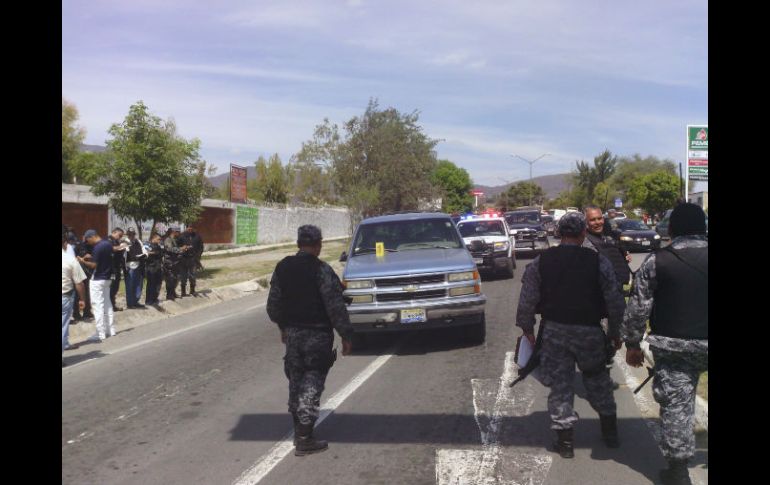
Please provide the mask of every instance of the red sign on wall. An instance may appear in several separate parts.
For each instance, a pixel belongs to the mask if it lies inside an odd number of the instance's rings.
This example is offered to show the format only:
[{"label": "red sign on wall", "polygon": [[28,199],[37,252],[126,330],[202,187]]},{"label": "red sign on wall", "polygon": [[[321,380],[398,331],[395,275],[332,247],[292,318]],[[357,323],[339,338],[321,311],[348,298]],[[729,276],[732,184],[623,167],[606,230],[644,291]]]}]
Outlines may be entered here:
[{"label": "red sign on wall", "polygon": [[246,203],[247,195],[247,168],[242,167],[231,164],[230,167],[230,202]]}]

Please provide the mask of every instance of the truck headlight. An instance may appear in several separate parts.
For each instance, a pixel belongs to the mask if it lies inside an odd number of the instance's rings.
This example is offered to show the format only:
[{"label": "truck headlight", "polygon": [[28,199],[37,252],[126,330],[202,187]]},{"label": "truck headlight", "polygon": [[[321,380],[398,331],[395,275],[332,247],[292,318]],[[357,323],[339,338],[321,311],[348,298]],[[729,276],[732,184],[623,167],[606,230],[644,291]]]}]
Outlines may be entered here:
[{"label": "truck headlight", "polygon": [[537,236],[543,238],[541,237],[546,237],[547,233],[546,231],[538,231],[537,234]]},{"label": "truck headlight", "polygon": [[478,271],[468,271],[470,272],[454,273],[450,273],[448,276],[448,281],[450,282],[470,280],[477,279],[479,278]]},{"label": "truck headlight", "polygon": [[347,289],[356,289],[373,288],[373,280],[356,280],[350,281],[346,280],[345,285]]},{"label": "truck headlight", "polygon": [[660,239],[660,235],[656,234],[655,236],[654,234],[654,239]]},{"label": "truck headlight", "polygon": [[369,294],[365,294],[367,295],[359,295],[351,296],[352,302],[350,302],[354,304],[357,303],[371,303],[373,300],[373,295]]},{"label": "truck headlight", "polygon": [[633,238],[628,236],[622,236],[621,235],[620,240],[625,241],[633,241]]},{"label": "truck headlight", "polygon": [[464,286],[466,287],[451,288],[449,291],[449,296],[455,297],[456,296],[461,296],[475,293],[475,286]]},{"label": "truck headlight", "polygon": [[507,251],[509,247],[509,244],[506,240],[505,242],[495,242],[494,245],[494,251]]}]

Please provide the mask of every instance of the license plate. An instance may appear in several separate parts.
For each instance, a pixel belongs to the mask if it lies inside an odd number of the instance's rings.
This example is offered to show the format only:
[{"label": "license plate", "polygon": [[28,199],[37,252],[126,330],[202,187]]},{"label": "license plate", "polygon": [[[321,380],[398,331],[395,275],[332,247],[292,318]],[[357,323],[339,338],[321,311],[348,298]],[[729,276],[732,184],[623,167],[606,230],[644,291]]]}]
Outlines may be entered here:
[{"label": "license plate", "polygon": [[483,264],[483,258],[473,258],[474,263],[477,264]]},{"label": "license plate", "polygon": [[425,322],[426,320],[426,314],[425,309],[402,309],[401,312],[401,323],[406,324],[410,323]]},{"label": "license plate", "polygon": [[642,240],[641,245],[646,246],[650,245],[650,241],[643,241]]}]

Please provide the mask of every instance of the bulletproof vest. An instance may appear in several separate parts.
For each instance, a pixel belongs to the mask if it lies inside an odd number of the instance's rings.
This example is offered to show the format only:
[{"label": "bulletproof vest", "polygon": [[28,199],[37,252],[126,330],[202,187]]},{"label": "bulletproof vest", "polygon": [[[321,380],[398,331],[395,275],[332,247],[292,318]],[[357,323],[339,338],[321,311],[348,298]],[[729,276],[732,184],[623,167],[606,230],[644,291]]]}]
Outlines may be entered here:
[{"label": "bulletproof vest", "polygon": [[147,260],[147,269],[150,271],[159,271],[161,267],[163,249],[159,244],[155,243],[150,244],[152,252],[157,252],[157,254],[149,254]]},{"label": "bulletproof vest", "polygon": [[599,282],[599,254],[587,248],[576,246],[560,246],[550,248],[540,256],[539,269],[541,280],[540,310],[543,318],[560,323],[592,326],[600,324],[605,305]]},{"label": "bulletproof vest", "polygon": [[331,322],[325,310],[318,283],[318,279],[321,263],[318,258],[311,255],[296,255],[284,258],[276,267],[276,273],[281,291],[280,307],[285,320],[286,326],[303,326],[307,325],[316,326],[322,325],[331,327]]},{"label": "bulletproof vest", "polygon": [[601,236],[597,236],[587,232],[587,237],[594,247],[610,261],[612,265],[619,284],[622,285],[628,283],[631,272],[623,253],[611,240],[607,240]]},{"label": "bulletproof vest", "polygon": [[[656,251],[655,256],[656,283],[653,310],[650,318],[651,334],[684,339],[708,339],[708,247],[686,248],[673,250],[677,255],[671,253],[671,248]],[[684,262],[675,256],[680,256]]]}]

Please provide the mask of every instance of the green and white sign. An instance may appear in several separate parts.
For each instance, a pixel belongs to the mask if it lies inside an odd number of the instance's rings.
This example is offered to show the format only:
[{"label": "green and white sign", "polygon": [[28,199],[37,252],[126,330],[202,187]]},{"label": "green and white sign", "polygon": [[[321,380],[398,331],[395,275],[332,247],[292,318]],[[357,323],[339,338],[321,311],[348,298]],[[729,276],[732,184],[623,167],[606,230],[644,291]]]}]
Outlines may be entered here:
[{"label": "green and white sign", "polygon": [[[695,125],[688,125],[688,150],[693,151],[708,151],[708,126],[706,125],[701,126]],[[696,156],[691,158],[697,158]]]},{"label": "green and white sign", "polygon": [[236,208],[236,244],[257,244],[258,222],[258,208],[237,205]]}]

